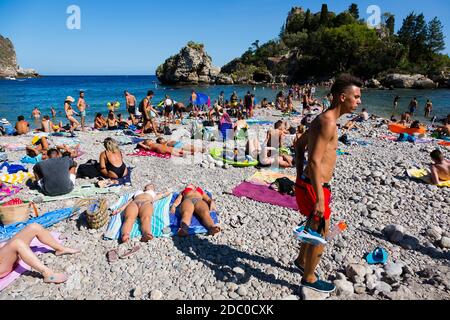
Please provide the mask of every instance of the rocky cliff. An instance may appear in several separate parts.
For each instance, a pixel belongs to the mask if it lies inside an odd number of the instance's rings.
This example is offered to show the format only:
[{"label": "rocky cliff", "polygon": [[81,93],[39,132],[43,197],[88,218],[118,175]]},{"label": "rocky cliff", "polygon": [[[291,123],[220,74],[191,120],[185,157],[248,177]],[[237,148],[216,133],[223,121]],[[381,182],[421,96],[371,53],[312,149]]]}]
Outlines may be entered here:
[{"label": "rocky cliff", "polygon": [[16,57],[16,53],[12,42],[8,39],[0,35],[0,78],[7,77],[35,77],[39,76],[35,70],[31,69],[24,69],[18,66]]},{"label": "rocky cliff", "polygon": [[211,57],[206,52],[203,45],[190,42],[187,46],[181,49],[180,53],[167,59],[164,63],[157,68],[156,74],[160,82],[164,84],[197,84],[199,83],[212,84],[216,83],[221,84],[232,84],[233,82],[231,78],[220,73],[220,68],[213,66]]}]

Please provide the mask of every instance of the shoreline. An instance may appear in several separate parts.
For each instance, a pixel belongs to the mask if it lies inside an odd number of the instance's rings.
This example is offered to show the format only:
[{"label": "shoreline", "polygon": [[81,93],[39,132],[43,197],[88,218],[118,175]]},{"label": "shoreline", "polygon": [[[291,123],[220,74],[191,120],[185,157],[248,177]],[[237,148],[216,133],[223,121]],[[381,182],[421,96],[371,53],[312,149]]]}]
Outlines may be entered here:
[{"label": "shoreline", "polygon": [[[50,255],[43,256],[46,264],[69,275],[69,282],[52,291],[38,279],[28,275],[22,276],[0,294],[0,299],[60,299],[147,300],[157,298],[176,300],[245,300],[249,299],[274,300],[300,297],[300,277],[291,264],[298,251],[298,244],[291,234],[291,229],[304,219],[296,211],[227,195],[233,188],[256,171],[252,168],[236,168],[224,169],[187,159],[174,162],[162,159],[125,156],[133,151],[134,145],[121,147],[126,164],[135,168],[132,174],[133,186],[121,189],[120,194],[132,192],[152,181],[160,192],[170,187],[178,191],[188,183],[193,182],[210,191],[216,200],[223,232],[214,238],[201,235],[185,240],[176,238],[156,239],[144,246],[133,258],[109,265],[105,257],[107,251],[117,247],[117,242],[102,240],[106,226],[99,230],[78,229],[75,221],[66,220],[49,229],[68,236],[67,245],[82,249],[81,255],[61,259]],[[318,271],[324,279],[344,279],[360,292],[334,294],[329,299],[379,300],[388,299],[430,299],[450,300],[450,286],[438,281],[428,285],[422,271],[428,268],[445,279],[450,270],[446,263],[450,250],[439,245],[440,241],[431,237],[428,229],[441,228],[440,237],[449,236],[450,214],[450,191],[411,180],[405,176],[405,170],[413,166],[426,167],[430,164],[429,153],[437,147],[436,142],[425,144],[397,143],[379,138],[388,134],[386,127],[374,128],[376,121],[362,123],[360,131],[350,131],[349,138],[367,141],[370,145],[338,146],[351,154],[338,157],[336,174],[333,180],[333,222],[344,220],[349,226],[348,230],[330,243]],[[80,164],[90,159],[96,159],[103,149],[102,142],[107,136],[116,137],[117,132],[102,132],[88,133],[76,132],[86,154],[76,161]],[[377,246],[384,246],[390,254],[390,261],[402,271],[399,275],[386,276],[382,267],[368,268],[362,257]],[[364,267],[378,285],[377,289],[365,282],[355,282],[346,269],[355,263]],[[404,239],[398,243],[390,241],[381,231],[391,223],[404,227]],[[38,204],[39,213],[74,206],[75,200]],[[26,141],[30,137],[2,137],[2,143],[15,143]],[[18,161],[23,152],[8,152],[11,161]],[[263,118],[273,121],[280,119],[275,112]],[[118,195],[107,195],[109,205],[118,200]],[[27,188],[18,195],[24,198],[32,198]],[[268,126],[251,126],[252,130],[266,130]],[[284,173],[295,176],[295,169],[286,169]],[[77,185],[89,184],[90,180],[77,180]],[[171,127],[179,130],[188,126]],[[217,146],[216,142],[206,146]],[[448,157],[450,150],[444,149]]]}]

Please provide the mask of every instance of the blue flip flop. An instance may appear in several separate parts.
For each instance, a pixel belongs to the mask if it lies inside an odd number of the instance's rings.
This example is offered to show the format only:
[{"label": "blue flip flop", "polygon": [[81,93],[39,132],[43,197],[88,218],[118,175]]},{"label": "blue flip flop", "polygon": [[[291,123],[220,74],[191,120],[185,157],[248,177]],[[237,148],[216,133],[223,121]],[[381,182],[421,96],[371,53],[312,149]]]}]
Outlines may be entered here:
[{"label": "blue flip flop", "polygon": [[366,260],[368,263],[372,265],[377,264],[386,264],[389,256],[388,252],[383,248],[378,247],[372,252],[367,255]]}]

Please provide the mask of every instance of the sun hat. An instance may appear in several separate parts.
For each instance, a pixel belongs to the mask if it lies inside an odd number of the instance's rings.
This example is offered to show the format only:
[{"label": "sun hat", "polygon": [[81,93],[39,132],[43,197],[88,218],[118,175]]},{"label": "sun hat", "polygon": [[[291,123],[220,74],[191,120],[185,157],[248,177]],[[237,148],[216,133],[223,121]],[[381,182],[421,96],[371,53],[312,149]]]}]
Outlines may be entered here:
[{"label": "sun hat", "polygon": [[69,96],[66,96],[68,97],[64,100],[67,102],[68,101],[72,103],[76,101],[75,100],[73,97]]},{"label": "sun hat", "polygon": [[1,118],[1,123],[5,124],[9,124],[9,121],[7,119],[3,118],[2,120]]},{"label": "sun hat", "polygon": [[32,139],[31,143],[34,145],[40,141],[42,139],[38,136],[34,136]]}]

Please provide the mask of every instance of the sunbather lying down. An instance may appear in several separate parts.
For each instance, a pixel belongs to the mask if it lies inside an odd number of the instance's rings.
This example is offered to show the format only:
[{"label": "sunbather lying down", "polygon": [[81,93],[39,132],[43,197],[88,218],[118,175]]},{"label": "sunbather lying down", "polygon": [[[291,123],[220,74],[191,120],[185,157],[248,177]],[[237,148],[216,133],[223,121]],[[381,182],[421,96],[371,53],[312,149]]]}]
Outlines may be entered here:
[{"label": "sunbather lying down", "polygon": [[144,150],[155,152],[161,154],[170,154],[174,156],[183,157],[184,153],[185,152],[181,149],[177,149],[173,147],[169,147],[169,146],[156,143],[153,140],[149,139],[142,142],[137,145],[137,148]]},{"label": "sunbather lying down", "polygon": [[278,164],[281,168],[290,168],[294,166],[294,161],[293,157],[287,155],[283,155],[279,154],[278,149],[270,147],[262,147],[257,138],[251,138],[247,143],[246,150],[246,154],[248,154],[259,161],[261,165],[267,166],[274,165]]},{"label": "sunbather lying down", "polygon": [[179,141],[168,141],[161,137],[156,140],[156,143],[162,145],[168,146],[178,150],[182,150],[189,153],[193,155],[196,153],[204,153],[206,152],[206,148],[202,147],[197,147],[191,144],[184,144],[183,142]]},{"label": "sunbather lying down", "polygon": [[58,284],[66,282],[68,278],[65,274],[57,273],[44,265],[31,250],[30,245],[33,239],[36,238],[42,243],[50,247],[55,250],[55,255],[59,256],[79,253],[79,250],[68,248],[61,245],[53,238],[49,231],[45,229],[39,224],[31,224],[25,228],[10,240],[4,244],[0,244],[0,279],[4,278],[14,271],[21,259],[27,264],[42,274],[44,278],[44,282]]},{"label": "sunbather lying down", "polygon": [[153,236],[151,232],[151,222],[154,208],[153,206],[155,202],[171,195],[171,190],[164,193],[156,194],[154,185],[148,184],[143,191],[139,191],[135,193],[130,201],[121,208],[112,213],[115,215],[125,211],[125,217],[122,229],[122,243],[127,243],[130,239],[130,234],[137,218],[139,217],[141,221],[141,230],[143,235],[140,242],[147,242],[153,240]]},{"label": "sunbather lying down", "polygon": [[177,207],[181,205],[181,226],[178,232],[178,236],[183,237],[187,237],[189,234],[189,230],[192,220],[193,215],[196,214],[200,220],[202,224],[206,227],[209,232],[209,234],[213,236],[221,232],[221,228],[215,224],[211,217],[210,212],[215,211],[216,207],[214,200],[209,197],[201,188],[190,184],[186,188],[178,197],[175,201],[170,210],[171,214],[175,214]]}]

